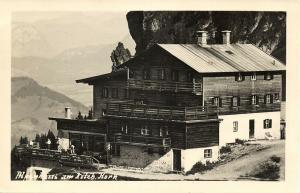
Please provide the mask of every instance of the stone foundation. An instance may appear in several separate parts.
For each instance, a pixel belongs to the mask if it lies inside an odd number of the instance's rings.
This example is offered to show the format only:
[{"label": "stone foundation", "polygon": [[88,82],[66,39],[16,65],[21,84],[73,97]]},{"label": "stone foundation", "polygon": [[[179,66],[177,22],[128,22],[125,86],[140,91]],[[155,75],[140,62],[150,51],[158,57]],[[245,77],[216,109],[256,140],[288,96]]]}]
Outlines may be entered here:
[{"label": "stone foundation", "polygon": [[149,171],[163,172],[167,172],[172,170],[172,161],[173,157],[172,150],[170,150],[163,155],[160,155],[157,148],[151,148],[155,151],[151,154],[148,153],[148,147],[138,146],[125,145],[121,145],[120,148],[120,155],[119,157],[115,156],[112,157],[111,162],[112,165],[123,166],[142,168]]}]

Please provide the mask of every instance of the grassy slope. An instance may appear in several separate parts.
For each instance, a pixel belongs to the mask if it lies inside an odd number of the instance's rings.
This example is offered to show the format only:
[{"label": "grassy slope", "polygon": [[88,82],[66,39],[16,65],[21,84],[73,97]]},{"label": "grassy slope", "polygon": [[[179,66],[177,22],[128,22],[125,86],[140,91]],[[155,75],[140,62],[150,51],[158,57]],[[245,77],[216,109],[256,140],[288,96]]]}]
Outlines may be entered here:
[{"label": "grassy slope", "polygon": [[32,139],[36,133],[43,133],[50,129],[55,132],[55,123],[48,120],[48,116],[53,116],[62,117],[64,112],[64,107],[68,106],[72,107],[74,114],[78,112],[79,110],[87,114],[88,109],[80,103],[69,98],[64,95],[49,89],[49,88],[41,86],[37,82],[30,78],[24,77],[16,77],[12,79],[12,89],[11,98],[12,102],[11,106],[12,110],[11,118],[12,126],[11,137],[12,141],[12,145],[16,144],[21,136],[27,136]]}]

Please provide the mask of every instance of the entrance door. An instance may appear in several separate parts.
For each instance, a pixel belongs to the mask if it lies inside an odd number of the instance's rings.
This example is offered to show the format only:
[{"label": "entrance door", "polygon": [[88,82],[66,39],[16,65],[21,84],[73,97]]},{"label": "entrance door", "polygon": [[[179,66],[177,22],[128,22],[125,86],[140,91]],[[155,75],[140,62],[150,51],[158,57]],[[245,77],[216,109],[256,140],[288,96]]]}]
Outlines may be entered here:
[{"label": "entrance door", "polygon": [[180,171],[181,169],[181,150],[179,150],[173,149],[173,170],[176,171]]},{"label": "entrance door", "polygon": [[254,138],[255,128],[255,123],[254,119],[250,120],[249,121],[249,139],[250,139]]}]

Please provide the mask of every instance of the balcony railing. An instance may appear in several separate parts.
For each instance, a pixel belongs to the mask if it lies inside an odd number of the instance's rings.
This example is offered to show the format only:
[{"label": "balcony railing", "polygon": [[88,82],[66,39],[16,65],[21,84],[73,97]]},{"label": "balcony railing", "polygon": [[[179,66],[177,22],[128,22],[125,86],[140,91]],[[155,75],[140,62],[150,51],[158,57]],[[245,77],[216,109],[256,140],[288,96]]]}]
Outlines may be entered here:
[{"label": "balcony railing", "polygon": [[170,120],[178,120],[183,121],[194,120],[198,120],[217,119],[217,114],[215,110],[211,109],[209,111],[204,107],[187,107],[165,106],[158,106],[139,104],[117,102],[115,103],[107,103],[106,112],[105,116],[119,116],[132,117],[157,119]]},{"label": "balcony railing", "polygon": [[84,167],[90,167],[95,163],[99,163],[99,161],[91,156],[73,154],[69,154],[60,152],[56,150],[43,149],[39,149],[28,147],[17,147],[15,151],[15,153],[19,155],[20,156],[25,157],[31,159],[35,159],[51,161],[56,161],[62,164],[63,165],[68,165]]},{"label": "balcony railing", "polygon": [[127,88],[141,89],[146,90],[154,90],[165,91],[184,92],[190,92],[200,94],[202,91],[202,83],[192,82],[177,82],[173,81],[153,80],[144,80],[128,79],[127,82]]},{"label": "balcony railing", "polygon": [[119,143],[138,144],[148,146],[154,146],[167,147],[171,146],[171,139],[167,137],[161,137],[147,136],[135,135],[119,134],[115,134],[115,142],[118,143]]}]

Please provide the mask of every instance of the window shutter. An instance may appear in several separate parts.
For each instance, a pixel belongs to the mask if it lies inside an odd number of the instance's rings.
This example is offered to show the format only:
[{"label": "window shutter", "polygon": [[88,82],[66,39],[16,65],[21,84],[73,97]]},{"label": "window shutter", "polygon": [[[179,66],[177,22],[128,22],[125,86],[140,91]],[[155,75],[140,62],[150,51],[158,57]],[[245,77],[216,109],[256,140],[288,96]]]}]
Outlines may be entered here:
[{"label": "window shutter", "polygon": [[270,95],[270,102],[272,105],[273,101],[273,95]]},{"label": "window shutter", "polygon": [[266,105],[267,101],[267,95],[264,95],[264,102]]},{"label": "window shutter", "polygon": [[266,128],[266,119],[263,121],[263,125],[265,126],[263,126],[265,130]]},{"label": "window shutter", "polygon": [[103,87],[101,93],[102,91],[101,95],[103,99],[104,96],[104,89]]},{"label": "window shutter", "polygon": [[222,107],[222,100],[223,99],[219,98],[219,107]]},{"label": "window shutter", "polygon": [[233,106],[234,101],[234,97],[232,97],[231,100],[231,105],[233,108],[234,104]]},{"label": "window shutter", "polygon": [[269,123],[270,127],[268,128],[272,128],[272,119],[269,119]]},{"label": "window shutter", "polygon": [[212,101],[212,105],[215,105],[215,98],[213,96]]},{"label": "window shutter", "polygon": [[240,106],[240,97],[237,97],[237,106]]},{"label": "window shutter", "polygon": [[260,104],[259,103],[259,97],[260,96],[256,95],[256,105]]}]

